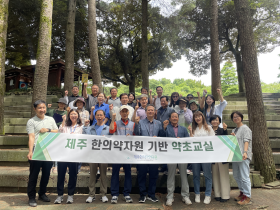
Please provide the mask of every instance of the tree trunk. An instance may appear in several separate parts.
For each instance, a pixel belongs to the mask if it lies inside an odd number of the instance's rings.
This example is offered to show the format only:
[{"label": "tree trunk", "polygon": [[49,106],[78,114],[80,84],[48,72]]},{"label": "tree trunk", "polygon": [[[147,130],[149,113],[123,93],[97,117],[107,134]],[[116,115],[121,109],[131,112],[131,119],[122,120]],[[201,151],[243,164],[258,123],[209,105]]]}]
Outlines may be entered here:
[{"label": "tree trunk", "polygon": [[4,127],[4,104],[5,86],[5,66],[6,46],[7,33],[8,21],[8,8],[9,0],[4,0],[0,1],[0,135],[4,135],[5,134]]},{"label": "tree trunk", "polygon": [[236,13],[238,21],[238,28],[240,36],[241,45],[242,61],[244,73],[247,101],[249,121],[250,128],[252,129],[253,149],[255,169],[260,170],[260,174],[265,177],[264,178],[265,183],[274,181],[276,177],[276,173],[275,166],[269,139],[265,116],[265,112],[262,94],[261,84],[258,67],[257,53],[256,48],[254,41],[253,29],[252,24],[252,20],[250,14],[250,8],[248,0],[234,0]]},{"label": "tree trunk", "polygon": [[150,88],[149,87],[149,81],[148,62],[148,43],[147,36],[148,18],[148,0],[142,0],[142,50],[141,63],[142,81],[142,87]]},{"label": "tree trunk", "polygon": [[94,0],[90,0],[88,1],[89,25],[89,42],[90,54],[91,66],[92,78],[93,84],[95,84],[99,86],[99,91],[102,92],[103,92],[102,88],[101,77],[100,67],[98,53],[97,36],[96,17],[96,1]]},{"label": "tree trunk", "polygon": [[131,77],[131,82],[129,84],[129,91],[131,94],[131,92],[135,93],[135,77]]},{"label": "tree trunk", "polygon": [[218,96],[217,89],[222,87],[221,86],[220,66],[219,52],[218,25],[218,9],[217,0],[211,0],[211,16],[210,29],[211,49],[211,68],[212,88],[212,95],[216,98],[214,99],[218,100]]},{"label": "tree trunk", "polygon": [[[40,21],[39,36],[37,53],[36,58],[37,63],[36,66],[34,76],[33,95],[32,100],[32,104],[36,101],[40,99],[46,101],[47,90],[48,80],[49,69],[50,59],[51,46],[52,26],[52,20],[53,4],[53,0],[42,0],[41,7],[41,14]],[[31,113],[32,116],[36,115],[35,114],[34,110],[32,105]]]},{"label": "tree trunk", "polygon": [[64,83],[64,90],[68,90],[70,92],[72,88],[74,81],[74,43],[75,29],[75,25],[76,5],[76,0],[69,0],[68,17],[67,25],[66,30],[66,41],[65,60],[65,64]]},{"label": "tree trunk", "polygon": [[236,55],[235,55],[237,70],[238,79],[239,93],[245,93],[245,87],[244,74],[243,69],[242,60],[240,52],[236,51]]}]

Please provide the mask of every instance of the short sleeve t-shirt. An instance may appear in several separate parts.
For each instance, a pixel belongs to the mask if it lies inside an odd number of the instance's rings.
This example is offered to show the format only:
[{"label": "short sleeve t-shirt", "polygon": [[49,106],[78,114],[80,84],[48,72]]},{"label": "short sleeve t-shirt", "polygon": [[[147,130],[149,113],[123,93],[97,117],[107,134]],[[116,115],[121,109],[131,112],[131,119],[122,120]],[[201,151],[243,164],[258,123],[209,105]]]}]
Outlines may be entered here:
[{"label": "short sleeve t-shirt", "polygon": [[39,134],[41,129],[44,128],[50,129],[53,130],[58,130],[58,128],[55,121],[52,117],[46,116],[44,116],[44,119],[41,119],[36,116],[34,116],[34,117],[28,120],[26,128],[28,134],[34,133],[35,134],[35,138],[34,145],[36,145]]}]

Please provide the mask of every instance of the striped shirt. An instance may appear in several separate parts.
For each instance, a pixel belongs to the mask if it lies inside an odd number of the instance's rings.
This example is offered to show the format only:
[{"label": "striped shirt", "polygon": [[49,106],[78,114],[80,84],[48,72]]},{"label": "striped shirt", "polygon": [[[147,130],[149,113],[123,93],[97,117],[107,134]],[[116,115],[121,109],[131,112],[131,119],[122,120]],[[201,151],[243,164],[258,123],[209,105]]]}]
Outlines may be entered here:
[{"label": "striped shirt", "polygon": [[252,132],[250,128],[246,125],[243,125],[238,128],[233,129],[232,132],[236,134],[235,135],[238,141],[242,155],[244,154],[244,146],[245,142],[247,142],[249,143],[247,153],[247,158],[250,160],[252,160]]},{"label": "striped shirt", "polygon": [[53,130],[58,130],[58,128],[55,121],[52,117],[46,116],[44,116],[44,119],[41,119],[37,117],[37,115],[32,118],[28,120],[26,127],[27,133],[29,134],[34,133],[35,135],[34,146],[35,146],[41,129],[44,128],[50,129]]}]

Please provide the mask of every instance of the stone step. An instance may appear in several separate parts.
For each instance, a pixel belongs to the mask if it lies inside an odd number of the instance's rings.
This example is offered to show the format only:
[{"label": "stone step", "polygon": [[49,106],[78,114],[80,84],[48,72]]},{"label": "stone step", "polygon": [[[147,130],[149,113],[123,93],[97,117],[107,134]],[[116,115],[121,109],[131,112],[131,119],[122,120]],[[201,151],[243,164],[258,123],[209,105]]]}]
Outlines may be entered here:
[{"label": "stone step", "polygon": [[4,118],[4,121],[5,125],[9,125],[12,126],[17,125],[26,126],[27,122],[30,118]]},{"label": "stone step", "polygon": [[4,118],[31,118],[31,108],[30,111],[26,112],[27,111],[21,112],[17,112],[10,110],[4,110]]},{"label": "stone step", "polygon": [[[278,129],[268,129],[268,132],[269,138],[273,139],[271,138],[279,138],[280,136],[280,130]],[[236,126],[234,127],[229,127],[227,128],[229,132],[233,131],[231,130],[237,127]]]},{"label": "stone step", "polygon": [[29,111],[30,113],[31,109],[31,105],[18,105],[16,106],[8,106],[4,108],[4,110],[9,111],[13,111],[17,113],[22,112],[27,112]]},{"label": "stone step", "polygon": [[[8,104],[6,105],[13,105],[13,103],[17,103],[17,104],[21,102],[28,103],[30,103],[31,105],[32,99],[27,97],[13,98],[6,98],[5,96],[4,101],[4,103],[6,103]],[[58,100],[58,98],[56,97],[48,97],[46,100],[47,103],[57,102]],[[12,104],[10,103],[8,103],[6,102],[12,102]]]},{"label": "stone step", "polygon": [[[19,189],[20,188],[26,188],[28,180],[29,174],[29,167],[0,167],[0,188],[4,188],[8,190],[15,187]],[[90,173],[83,171],[78,174],[77,185],[76,189],[86,188],[88,191]],[[264,181],[262,176],[260,176],[259,172],[252,171],[250,174],[251,186],[256,188],[261,187]],[[157,182],[157,188],[165,188],[166,190],[167,184],[167,176],[160,173]],[[51,173],[51,174],[47,188],[57,188],[57,174]],[[132,168],[132,187],[138,187],[137,175],[134,168]],[[230,183],[231,187],[237,187],[237,183],[234,179],[231,171],[229,171],[230,179]],[[107,169],[107,186],[110,187],[111,185],[111,181],[112,171]],[[181,187],[180,174],[175,174],[175,187]],[[120,188],[124,186],[125,177],[124,172],[120,172],[120,176],[119,180],[120,184]],[[193,181],[193,177],[191,173],[188,177],[188,182],[190,187],[194,188]],[[200,187],[205,187],[205,179],[201,174],[200,183]],[[69,176],[66,172],[66,178],[67,182],[65,182],[65,188],[67,188],[68,178],[69,180]],[[37,187],[38,187],[40,182],[41,176],[41,171],[38,178]],[[148,186],[149,175],[147,175],[146,181],[146,186]],[[100,181],[98,181],[95,187],[100,188]]]},{"label": "stone step", "polygon": [[0,136],[0,146],[27,146],[28,148],[28,137],[27,135],[23,135],[21,136]]}]

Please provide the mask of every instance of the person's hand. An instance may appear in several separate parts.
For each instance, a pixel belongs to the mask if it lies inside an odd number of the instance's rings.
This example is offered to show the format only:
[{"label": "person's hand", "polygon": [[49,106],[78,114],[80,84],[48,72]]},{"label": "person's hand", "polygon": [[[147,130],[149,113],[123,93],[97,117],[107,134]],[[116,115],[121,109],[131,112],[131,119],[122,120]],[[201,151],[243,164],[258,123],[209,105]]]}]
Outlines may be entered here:
[{"label": "person's hand", "polygon": [[138,124],[140,120],[140,117],[136,117],[135,119],[135,123]]},{"label": "person's hand", "polygon": [[31,152],[29,152],[27,156],[28,160],[32,160],[33,153]]},{"label": "person's hand", "polygon": [[188,129],[190,132],[191,134],[192,132],[192,126],[190,125],[189,124]]},{"label": "person's hand", "polygon": [[113,110],[113,104],[110,104],[109,107],[110,110]]},{"label": "person's hand", "polygon": [[72,108],[68,107],[66,109],[67,113],[69,113],[71,109]]},{"label": "person's hand", "polygon": [[93,112],[95,108],[95,106],[92,106],[91,108],[91,112]]},{"label": "person's hand", "polygon": [[84,83],[84,87],[87,88],[88,83]]},{"label": "person's hand", "polygon": [[52,106],[52,104],[48,104],[48,108],[51,108]]},{"label": "person's hand", "polygon": [[157,99],[157,95],[155,95],[154,97],[155,101]]},{"label": "person's hand", "polygon": [[179,138],[181,137],[176,137]]},{"label": "person's hand", "polygon": [[66,115],[63,115],[62,117],[63,121],[66,121]]},{"label": "person's hand", "polygon": [[126,136],[130,136],[129,132],[127,135],[126,133]]},{"label": "person's hand", "polygon": [[165,120],[163,123],[163,125],[164,131],[166,129],[169,123],[169,120]]},{"label": "person's hand", "polygon": [[152,90],[151,88],[149,91],[151,96]]},{"label": "person's hand", "polygon": [[137,100],[137,103],[135,107],[135,111],[137,111],[139,107],[139,100]]},{"label": "person's hand", "polygon": [[116,113],[113,113],[112,117],[112,121],[115,121],[116,119]]},{"label": "person's hand", "polygon": [[65,90],[65,96],[69,95],[68,94],[68,90]]},{"label": "person's hand", "polygon": [[247,159],[247,153],[243,153],[243,155],[242,159],[245,160]]},{"label": "person's hand", "polygon": [[231,135],[236,136],[235,133],[231,133]]},{"label": "person's hand", "polygon": [[40,133],[44,133],[49,131],[50,130],[46,128],[42,128],[40,131]]},{"label": "person's hand", "polygon": [[90,120],[86,119],[88,120],[85,120],[85,126],[88,126],[90,124]]},{"label": "person's hand", "polygon": [[185,106],[183,110],[185,111],[183,112],[187,112],[187,108]]},{"label": "person's hand", "polygon": [[223,129],[226,130],[227,130],[227,126],[224,122],[223,124]]},{"label": "person's hand", "polygon": [[200,96],[200,92],[197,92],[198,98]]},{"label": "person's hand", "polygon": [[152,137],[156,137],[158,136],[154,136]]},{"label": "person's hand", "polygon": [[207,94],[207,90],[205,88],[203,92],[203,96],[204,98]]},{"label": "person's hand", "polygon": [[221,94],[222,92],[220,88],[218,88],[217,91],[218,94]]},{"label": "person's hand", "polygon": [[110,98],[110,96],[107,96],[107,100],[111,99]]}]

